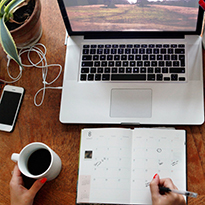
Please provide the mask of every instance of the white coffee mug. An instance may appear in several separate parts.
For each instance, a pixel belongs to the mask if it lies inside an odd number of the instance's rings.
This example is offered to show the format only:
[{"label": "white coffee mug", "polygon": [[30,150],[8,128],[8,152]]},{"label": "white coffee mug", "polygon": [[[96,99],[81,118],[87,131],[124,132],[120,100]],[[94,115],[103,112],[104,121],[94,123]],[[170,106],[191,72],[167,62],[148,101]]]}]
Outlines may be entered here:
[{"label": "white coffee mug", "polygon": [[[17,162],[19,169],[23,175],[24,175],[30,178],[37,179],[46,177],[48,181],[49,181],[57,177],[59,174],[61,170],[62,164],[60,157],[49,147],[45,144],[40,142],[33,142],[35,143],[31,143],[24,147],[19,154],[15,153],[12,154],[11,159],[12,160],[15,162]],[[28,166],[28,161],[30,156],[39,149],[44,149],[49,151],[50,155],[50,165],[48,165],[48,167],[43,173],[36,175],[30,173]]]}]

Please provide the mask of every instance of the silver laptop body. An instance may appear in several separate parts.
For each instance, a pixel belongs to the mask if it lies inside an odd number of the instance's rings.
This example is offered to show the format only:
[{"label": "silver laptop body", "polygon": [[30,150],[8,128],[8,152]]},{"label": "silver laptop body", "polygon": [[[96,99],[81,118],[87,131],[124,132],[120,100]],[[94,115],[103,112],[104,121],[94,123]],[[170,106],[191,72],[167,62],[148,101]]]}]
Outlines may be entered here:
[{"label": "silver laptop body", "polygon": [[[137,125],[140,124],[154,124],[175,125],[182,124],[187,125],[202,124],[204,120],[203,74],[201,29],[202,25],[203,13],[202,9],[198,7],[197,3],[190,1],[178,4],[182,1],[151,2],[147,1],[143,4],[139,1],[126,1],[120,0],[106,1],[100,0],[96,1],[88,0],[58,0],[67,31],[69,36],[66,37],[66,52],[62,96],[60,110],[60,122],[65,123],[113,124]],[[138,49],[136,54],[131,54],[134,62],[126,64],[126,61],[129,57],[127,53],[123,53],[119,54],[121,59],[125,56],[126,60],[120,59],[122,64],[117,67],[116,63],[104,62],[94,62],[93,58],[100,49],[105,52],[107,47],[115,48],[118,52],[122,47],[131,49],[122,52],[134,52],[134,48]],[[176,45],[180,48],[174,52],[181,52],[181,46],[185,53],[185,57],[183,69],[175,63],[158,65],[159,57],[164,50],[161,49],[168,47],[166,53],[168,57],[172,58],[170,53]],[[136,12],[141,12],[149,9],[150,14],[146,14],[140,21],[138,16],[134,20],[130,16],[122,15],[120,18],[115,16],[110,17],[103,15],[114,15],[114,12],[121,12],[125,7],[127,12],[131,11]],[[150,52],[157,62],[157,66],[152,62],[139,64],[136,56],[144,49],[145,60],[152,58],[146,54],[152,46],[156,49]],[[179,11],[175,14],[177,20],[168,11]],[[180,12],[187,11],[183,18],[181,18]],[[100,70],[104,70],[108,73],[103,74],[99,74]],[[164,67],[171,71],[171,74],[167,74]],[[89,63],[83,62],[83,58],[88,59]],[[109,54],[103,53],[107,60]],[[164,8],[167,14],[161,14]],[[147,24],[147,15],[151,18]],[[153,14],[154,7],[158,14]],[[175,70],[176,67],[180,69],[179,73]],[[86,52],[91,52],[95,52],[88,55]],[[170,22],[168,19],[164,22],[165,18],[170,18]],[[154,24],[149,25],[153,19]],[[159,49],[159,53],[154,52]],[[116,70],[121,73],[116,74]],[[134,78],[130,75],[134,73]],[[158,73],[159,70],[164,73]],[[88,69],[91,73],[87,73]],[[108,76],[108,79],[103,78]]]}]

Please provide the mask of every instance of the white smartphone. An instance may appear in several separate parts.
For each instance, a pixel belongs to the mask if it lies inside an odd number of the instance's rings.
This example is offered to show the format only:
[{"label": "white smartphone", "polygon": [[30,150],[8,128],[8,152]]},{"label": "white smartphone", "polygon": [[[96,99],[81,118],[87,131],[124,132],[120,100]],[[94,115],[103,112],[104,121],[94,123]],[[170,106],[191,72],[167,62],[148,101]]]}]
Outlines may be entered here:
[{"label": "white smartphone", "polygon": [[0,130],[4,131],[9,132],[13,131],[15,124],[17,118],[18,112],[20,108],[24,93],[24,88],[15,86],[7,85],[6,85],[3,90],[0,101]]}]

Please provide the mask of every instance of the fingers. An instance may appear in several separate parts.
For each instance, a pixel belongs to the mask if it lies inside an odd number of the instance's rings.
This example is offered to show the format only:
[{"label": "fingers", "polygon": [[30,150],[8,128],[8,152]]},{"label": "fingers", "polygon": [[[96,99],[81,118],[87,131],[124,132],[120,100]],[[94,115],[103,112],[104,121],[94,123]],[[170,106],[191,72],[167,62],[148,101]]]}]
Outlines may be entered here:
[{"label": "fingers", "polygon": [[162,178],[164,179],[160,179],[160,186],[169,187],[167,188],[174,189],[178,189],[174,184],[172,180],[169,178]]},{"label": "fingers", "polygon": [[29,190],[30,194],[33,196],[35,196],[37,193],[45,183],[47,180],[46,178],[44,178],[36,180],[32,186]]},{"label": "fingers", "polygon": [[158,198],[159,194],[159,187],[160,179],[158,174],[155,174],[150,184],[150,189],[153,200],[155,198]]},{"label": "fingers", "polygon": [[21,173],[17,165],[15,165],[12,176],[10,183],[11,187],[13,185],[19,185],[20,183],[20,186],[23,182],[21,175]]}]

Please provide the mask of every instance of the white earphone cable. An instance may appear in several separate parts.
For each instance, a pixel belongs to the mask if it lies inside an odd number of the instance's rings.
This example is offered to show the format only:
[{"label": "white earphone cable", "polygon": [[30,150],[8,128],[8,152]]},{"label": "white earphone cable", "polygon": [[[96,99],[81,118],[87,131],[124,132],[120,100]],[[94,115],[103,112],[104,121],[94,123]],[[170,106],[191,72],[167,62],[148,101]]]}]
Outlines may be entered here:
[{"label": "white earphone cable", "polygon": [[[34,97],[34,104],[37,106],[41,106],[44,100],[45,94],[45,90],[48,89],[62,89],[62,87],[47,87],[47,85],[51,85],[52,84],[58,79],[61,74],[62,70],[62,66],[59,64],[52,64],[48,65],[47,63],[46,54],[47,50],[45,46],[43,44],[39,43],[38,43],[31,47],[25,48],[24,48],[19,51],[19,57],[23,67],[26,68],[32,67],[36,67],[37,68],[42,69],[42,79],[43,87],[37,91]],[[10,61],[10,57],[8,56],[6,57],[8,58],[7,65],[7,72],[12,81],[8,81],[0,79],[0,81],[4,82],[5,83],[12,83],[16,82],[21,78],[22,74],[22,68],[20,65],[19,68],[19,73],[17,77],[13,77],[10,73],[9,68]],[[48,70],[50,67],[59,67],[59,71],[57,75],[51,82],[47,82],[47,78]],[[35,52],[38,56],[40,60],[36,63],[33,62],[31,58],[31,52]],[[23,64],[21,60],[21,56],[24,54],[27,54],[27,58],[30,64]],[[38,95],[41,91],[43,92],[41,101],[39,102],[41,103],[37,103],[37,99],[36,99]],[[42,47],[43,48],[42,50],[38,47]]]}]

